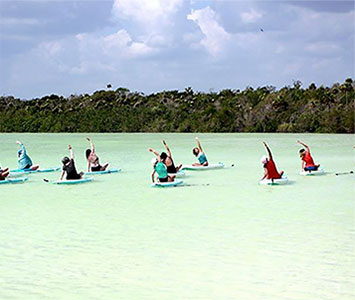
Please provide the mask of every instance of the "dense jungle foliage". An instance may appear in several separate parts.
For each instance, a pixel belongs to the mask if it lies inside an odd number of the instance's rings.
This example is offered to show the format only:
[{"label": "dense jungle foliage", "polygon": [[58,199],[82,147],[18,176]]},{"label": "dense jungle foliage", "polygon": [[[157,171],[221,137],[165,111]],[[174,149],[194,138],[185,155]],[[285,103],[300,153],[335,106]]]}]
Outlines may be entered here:
[{"label": "dense jungle foliage", "polygon": [[24,101],[11,96],[5,97],[0,97],[0,132],[7,132],[306,132],[329,133],[354,133],[354,114],[355,82],[350,77],[341,84],[335,84],[331,87],[316,87],[314,83],[304,90],[298,80],[292,85],[277,90],[271,86],[262,87],[255,89],[248,87],[244,91],[227,89],[219,92],[194,92],[191,88],[187,88],[183,91],[165,91],[149,95],[130,91],[124,88],[97,91],[90,95],[73,95],[68,98],[56,95],[46,96],[42,98]]}]

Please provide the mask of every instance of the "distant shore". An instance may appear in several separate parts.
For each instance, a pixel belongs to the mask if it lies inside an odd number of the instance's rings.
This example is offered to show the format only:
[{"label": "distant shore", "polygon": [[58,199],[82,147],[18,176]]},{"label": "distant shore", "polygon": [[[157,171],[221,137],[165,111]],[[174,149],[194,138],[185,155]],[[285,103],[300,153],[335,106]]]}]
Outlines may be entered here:
[{"label": "distant shore", "polygon": [[229,89],[211,93],[195,92],[190,87],[182,91],[164,91],[149,95],[130,91],[124,88],[97,91],[90,95],[73,95],[67,98],[55,95],[46,96],[42,98],[23,101],[11,96],[0,96],[0,132],[299,132],[322,133],[354,133],[354,115],[355,85],[353,79],[349,78],[341,84],[337,83],[330,87],[317,87],[313,83],[307,88],[303,88],[300,82],[294,82],[293,86],[288,86],[278,90],[271,86],[262,87],[255,89],[250,87],[242,91]]}]

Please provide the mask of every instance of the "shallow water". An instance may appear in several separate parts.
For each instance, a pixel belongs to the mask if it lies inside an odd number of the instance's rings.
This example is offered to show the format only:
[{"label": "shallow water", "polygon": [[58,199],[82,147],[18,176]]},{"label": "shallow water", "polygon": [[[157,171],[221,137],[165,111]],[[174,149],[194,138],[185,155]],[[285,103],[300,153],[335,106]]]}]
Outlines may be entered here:
[{"label": "shallow water", "polygon": [[[95,177],[95,182],[77,186],[56,186],[44,183],[42,178],[57,179],[60,173],[33,174],[25,185],[0,185],[0,299],[219,299],[265,300],[272,299],[318,300],[327,299],[354,299],[355,259],[354,232],[354,175],[335,176],[335,172],[346,172],[354,169],[354,135],[240,134],[203,134],[199,136],[210,163],[223,161],[228,168],[205,172],[189,172],[184,187],[160,189],[150,187],[151,155],[146,149],[150,146],[162,151],[161,139],[165,138],[172,150],[175,162],[190,163],[195,161],[190,149],[195,145],[193,134],[91,134],[102,162],[109,161],[112,165],[122,167],[122,173]],[[24,142],[33,161],[44,167],[59,166],[62,156],[67,155],[67,144],[73,144],[78,169],[84,170],[86,166],[84,152],[87,145],[84,134],[0,134],[1,165],[16,168],[16,139]],[[286,172],[291,181],[291,185],[274,187],[257,185],[262,173],[260,158],[265,152],[261,143],[265,139],[271,147],[278,167]],[[315,161],[321,163],[328,173],[322,177],[299,177],[300,163],[296,139],[303,140],[310,145]]]}]

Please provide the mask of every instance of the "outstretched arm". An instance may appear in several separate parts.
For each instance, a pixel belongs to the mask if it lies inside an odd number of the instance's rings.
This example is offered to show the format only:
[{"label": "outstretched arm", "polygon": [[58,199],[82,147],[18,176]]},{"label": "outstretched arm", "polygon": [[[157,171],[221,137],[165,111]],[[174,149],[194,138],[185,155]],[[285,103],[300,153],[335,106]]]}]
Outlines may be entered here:
[{"label": "outstretched arm", "polygon": [[65,173],[65,171],[62,171],[60,176],[59,181],[62,181]]},{"label": "outstretched arm", "polygon": [[166,149],[168,156],[171,157],[172,155],[170,150],[168,146],[165,141],[164,139],[163,142],[163,143]]},{"label": "outstretched arm", "polygon": [[68,145],[68,148],[70,152],[70,155],[71,159],[74,159],[74,153],[72,148],[71,145]]},{"label": "outstretched arm", "polygon": [[310,152],[310,150],[308,146],[299,140],[297,142],[306,148],[306,151]]},{"label": "outstretched arm", "polygon": [[95,148],[94,144],[90,138],[88,136],[87,139],[90,143],[91,147],[91,151],[94,152],[95,152]]},{"label": "outstretched arm", "polygon": [[156,172],[154,169],[151,175],[152,181],[154,184],[154,176]]},{"label": "outstretched arm", "polygon": [[160,157],[159,153],[155,150],[153,148],[149,148],[148,150],[149,152],[153,152],[157,157]]},{"label": "outstretched arm", "polygon": [[203,152],[201,144],[198,137],[194,138],[196,139],[197,145],[200,151]]},{"label": "outstretched arm", "polygon": [[272,160],[272,155],[271,151],[265,142],[263,142],[264,145],[267,151],[269,156],[269,160]]}]

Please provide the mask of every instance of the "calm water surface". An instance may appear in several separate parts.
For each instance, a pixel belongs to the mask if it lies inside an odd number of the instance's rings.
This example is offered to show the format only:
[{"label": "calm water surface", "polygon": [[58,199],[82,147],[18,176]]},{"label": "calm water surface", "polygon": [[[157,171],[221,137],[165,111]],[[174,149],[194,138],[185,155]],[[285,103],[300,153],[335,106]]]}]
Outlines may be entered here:
[{"label": "calm water surface", "polygon": [[[123,173],[95,177],[95,182],[78,186],[56,186],[44,183],[42,178],[57,179],[60,173],[34,174],[24,185],[0,186],[0,299],[123,299],[262,300],[293,300],[354,299],[355,264],[354,179],[353,175],[335,176],[335,172],[354,170],[354,135],[237,134],[201,134],[200,139],[210,162],[224,162],[228,168],[207,172],[191,173],[184,179],[187,186],[167,189],[154,189],[149,186],[151,169],[149,147],[163,150],[161,140],[165,137],[172,150],[176,163],[194,163],[191,150],[195,143],[193,134],[91,134],[102,162],[109,161],[114,166],[122,167]],[[71,144],[75,150],[78,169],[84,170],[86,166],[84,151],[88,145],[85,134],[0,134],[1,166],[16,167],[16,139],[24,142],[34,162],[44,167],[59,166],[62,157],[67,154],[67,144]],[[264,139],[269,143],[279,169],[284,170],[292,181],[290,185],[274,187],[259,186],[258,181],[263,174],[259,159],[265,152],[261,143]],[[300,162],[296,142],[298,138],[309,144],[316,161],[322,164],[328,173],[319,177],[299,177]]]}]

